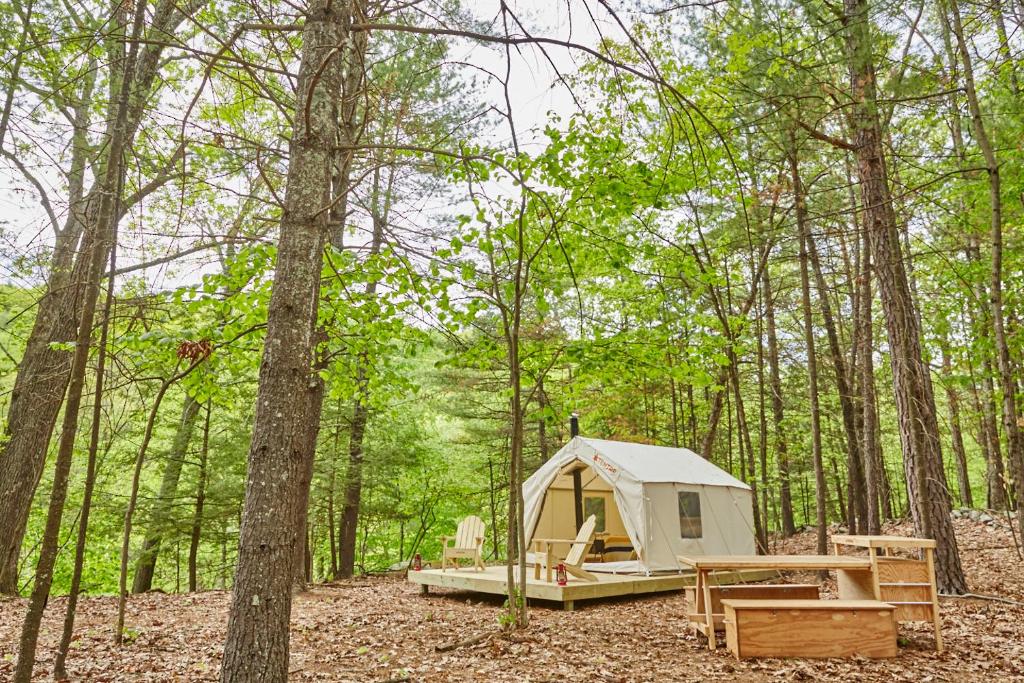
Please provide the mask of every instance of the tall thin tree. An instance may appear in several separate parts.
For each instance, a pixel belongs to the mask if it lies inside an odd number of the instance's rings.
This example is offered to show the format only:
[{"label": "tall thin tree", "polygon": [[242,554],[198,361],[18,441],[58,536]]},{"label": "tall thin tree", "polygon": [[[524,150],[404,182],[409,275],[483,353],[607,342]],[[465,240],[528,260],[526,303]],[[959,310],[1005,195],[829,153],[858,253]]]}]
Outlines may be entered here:
[{"label": "tall thin tree", "polygon": [[354,1],[312,0],[306,6],[283,212],[258,390],[239,546],[239,553],[220,678],[223,682],[283,682],[288,679],[290,611],[294,561],[303,511],[299,509],[308,494],[305,477],[311,400],[316,387],[312,367],[323,255],[327,238],[339,101],[344,74],[340,48],[350,39],[349,27],[355,5]]}]

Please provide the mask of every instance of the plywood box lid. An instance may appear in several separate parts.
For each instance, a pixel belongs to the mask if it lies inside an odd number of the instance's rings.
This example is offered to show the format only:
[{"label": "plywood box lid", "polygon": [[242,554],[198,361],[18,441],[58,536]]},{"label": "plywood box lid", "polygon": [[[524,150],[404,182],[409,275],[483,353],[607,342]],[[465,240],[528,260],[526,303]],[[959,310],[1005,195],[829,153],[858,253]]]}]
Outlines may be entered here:
[{"label": "plywood box lid", "polygon": [[894,610],[895,606],[885,602],[870,600],[842,600],[778,599],[722,599],[722,605],[736,609],[775,609],[779,610],[794,609],[849,610]]}]

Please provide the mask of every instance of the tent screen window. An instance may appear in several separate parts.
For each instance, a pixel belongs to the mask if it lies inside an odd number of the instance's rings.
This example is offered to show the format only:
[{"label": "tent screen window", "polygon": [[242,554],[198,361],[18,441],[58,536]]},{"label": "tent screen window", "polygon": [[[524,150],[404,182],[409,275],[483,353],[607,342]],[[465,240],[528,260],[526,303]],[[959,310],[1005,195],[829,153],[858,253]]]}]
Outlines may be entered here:
[{"label": "tent screen window", "polygon": [[699,493],[682,491],[678,493],[678,506],[681,538],[702,538],[702,529],[700,503]]},{"label": "tent screen window", "polygon": [[605,501],[603,497],[584,497],[584,520],[593,514],[596,518],[595,532],[601,532],[605,531],[606,516],[605,515]]}]

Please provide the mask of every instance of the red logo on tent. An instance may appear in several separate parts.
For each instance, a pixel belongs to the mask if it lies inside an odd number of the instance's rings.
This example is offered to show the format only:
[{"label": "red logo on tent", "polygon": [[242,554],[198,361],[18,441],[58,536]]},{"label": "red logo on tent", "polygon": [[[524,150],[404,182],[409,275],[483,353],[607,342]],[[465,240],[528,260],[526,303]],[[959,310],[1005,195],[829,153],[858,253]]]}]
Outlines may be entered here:
[{"label": "red logo on tent", "polygon": [[595,463],[599,465],[605,470],[611,474],[617,474],[617,468],[610,463],[602,459],[599,454],[595,453],[592,458]]}]

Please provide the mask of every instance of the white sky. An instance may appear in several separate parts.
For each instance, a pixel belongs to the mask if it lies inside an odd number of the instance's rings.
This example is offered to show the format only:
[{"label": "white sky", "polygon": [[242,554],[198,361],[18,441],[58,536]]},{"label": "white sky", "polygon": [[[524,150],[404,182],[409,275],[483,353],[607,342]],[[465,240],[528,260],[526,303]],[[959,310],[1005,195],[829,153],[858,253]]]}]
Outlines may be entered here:
[{"label": "white sky", "polygon": [[[523,46],[520,51],[513,48],[509,91],[513,106],[513,115],[522,146],[529,152],[542,143],[538,134],[549,121],[551,111],[566,120],[577,110],[572,97],[565,87],[557,83],[556,72],[548,62],[548,57],[565,77],[571,76],[586,59],[584,55],[556,46],[547,47],[547,59],[535,46]],[[28,285],[31,281],[14,273],[13,260],[21,254],[48,249],[54,236],[36,193],[9,161],[0,161],[0,280]],[[510,0],[509,5],[533,35],[557,38],[596,48],[602,35],[619,40],[623,34],[608,13],[594,0]],[[455,39],[450,52],[450,59],[470,63],[504,76],[506,67],[505,49],[501,46],[473,44]],[[170,271],[165,267],[151,269],[144,274],[150,288],[163,289],[194,280],[206,269],[194,259],[193,266]],[[491,24],[491,32],[501,33],[498,0],[466,0],[465,4],[479,21]],[[52,204],[62,220],[64,208],[61,198],[59,170],[40,164],[32,169],[50,191]],[[187,247],[181,240],[150,236],[145,238],[148,258]],[[504,94],[499,84],[492,82],[487,91],[479,94],[480,99],[504,109]],[[511,143],[507,124],[490,133],[492,142]],[[129,245],[120,258],[120,266],[138,260],[140,252]],[[619,17],[628,25],[634,17],[622,9]],[[197,232],[184,227],[181,234],[193,236]]]}]

